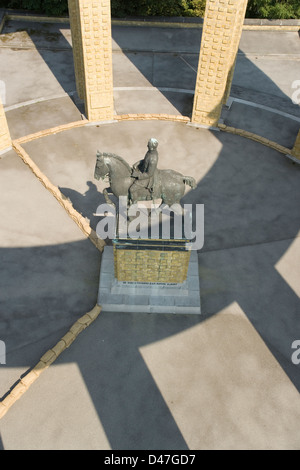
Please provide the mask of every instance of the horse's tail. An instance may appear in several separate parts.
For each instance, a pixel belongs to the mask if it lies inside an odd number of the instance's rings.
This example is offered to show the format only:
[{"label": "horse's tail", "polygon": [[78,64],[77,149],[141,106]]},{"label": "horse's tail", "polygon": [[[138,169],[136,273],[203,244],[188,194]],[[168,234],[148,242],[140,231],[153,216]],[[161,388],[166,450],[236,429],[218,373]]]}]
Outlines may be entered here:
[{"label": "horse's tail", "polygon": [[184,183],[188,185],[193,189],[195,189],[197,186],[196,181],[193,177],[189,176],[184,176],[183,179]]}]

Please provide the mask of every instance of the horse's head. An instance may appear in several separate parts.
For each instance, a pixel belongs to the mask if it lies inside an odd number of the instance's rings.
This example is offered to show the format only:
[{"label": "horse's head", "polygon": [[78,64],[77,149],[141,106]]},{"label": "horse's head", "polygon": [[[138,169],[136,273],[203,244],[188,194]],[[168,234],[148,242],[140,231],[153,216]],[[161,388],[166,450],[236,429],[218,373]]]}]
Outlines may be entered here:
[{"label": "horse's head", "polygon": [[121,157],[115,154],[111,153],[102,153],[97,150],[97,159],[95,169],[94,176],[97,180],[104,179],[108,174],[111,179],[117,179],[117,180],[126,178],[131,176],[132,170],[128,163]]},{"label": "horse's head", "polygon": [[98,180],[103,179],[109,174],[109,169],[107,165],[107,159],[105,158],[105,154],[101,153],[98,150],[97,152],[97,157],[94,174],[94,178]]}]

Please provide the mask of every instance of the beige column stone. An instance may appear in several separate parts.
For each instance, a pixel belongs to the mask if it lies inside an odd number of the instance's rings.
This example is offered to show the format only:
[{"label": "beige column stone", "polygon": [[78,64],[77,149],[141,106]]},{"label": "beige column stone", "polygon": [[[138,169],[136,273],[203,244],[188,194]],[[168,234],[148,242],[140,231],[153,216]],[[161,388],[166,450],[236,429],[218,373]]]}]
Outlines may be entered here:
[{"label": "beige column stone", "polygon": [[300,130],[299,130],[294,146],[291,153],[292,153],[292,155],[300,160]]},{"label": "beige column stone", "polygon": [[74,63],[76,86],[78,97],[82,100],[84,100],[85,92],[84,93],[85,87],[84,67],[83,60],[83,52],[81,32],[80,18],[79,9],[79,4],[78,0],[68,0],[68,4],[70,23],[71,28],[72,42]]},{"label": "beige column stone", "polygon": [[3,106],[0,100],[0,152],[7,149],[7,148],[11,147],[11,139],[9,130]]},{"label": "beige column stone", "polygon": [[248,0],[240,0],[237,5],[236,18],[234,29],[232,32],[232,41],[230,54],[228,66],[228,73],[225,90],[223,98],[223,104],[227,104],[226,103],[230,95],[230,94],[234,73],[239,45],[245,16]]},{"label": "beige column stone", "polygon": [[236,60],[235,60],[228,73],[225,90],[224,93],[222,101],[222,104],[226,104],[230,96],[231,88],[234,74],[236,62]]},{"label": "beige column stone", "polygon": [[70,16],[74,19],[71,19],[71,28],[75,28],[71,35],[75,38],[74,61],[76,69],[77,67],[76,77],[78,92],[84,99],[87,118],[91,121],[103,121],[113,119],[114,112],[113,99],[112,53],[111,24],[111,15],[110,0],[69,0]]},{"label": "beige column stone", "polygon": [[217,126],[222,109],[222,105],[226,98],[230,93],[231,83],[233,75],[235,61],[243,25],[244,18],[247,4],[247,0],[207,0],[204,21],[197,77],[192,118],[192,122],[211,127]]}]

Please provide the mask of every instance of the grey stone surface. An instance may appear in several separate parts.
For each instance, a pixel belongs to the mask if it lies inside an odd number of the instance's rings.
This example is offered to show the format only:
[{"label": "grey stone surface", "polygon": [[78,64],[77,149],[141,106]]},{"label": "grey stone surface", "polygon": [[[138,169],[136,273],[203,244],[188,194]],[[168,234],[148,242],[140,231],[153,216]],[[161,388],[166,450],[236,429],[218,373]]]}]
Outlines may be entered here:
[{"label": "grey stone surface", "polygon": [[[287,117],[279,114],[275,114],[269,111],[249,106],[245,104],[233,102],[229,112],[226,113],[224,122],[226,125],[249,131],[278,143],[288,148],[292,148],[296,139],[300,127],[300,123],[292,119],[288,120]],[[265,119],[258,119],[258,117],[263,115]],[[271,120],[272,122],[272,126],[268,125]]]},{"label": "grey stone surface", "polygon": [[[173,168],[183,174],[189,174],[191,167],[199,182],[196,189],[185,193],[182,203],[204,203],[204,220],[205,226],[204,247],[205,251],[271,241],[276,233],[276,239],[293,238],[298,231],[298,191],[294,188],[298,183],[298,170],[284,156],[258,143],[238,136],[189,127],[178,123],[151,121],[149,122],[122,122],[117,124],[74,129],[70,131],[27,143],[24,147],[34,161],[73,203],[76,209],[91,220],[91,224],[94,229],[99,218],[93,216],[98,205],[104,201],[101,191],[108,184],[98,183],[93,179],[95,152],[101,142],[101,148],[122,155],[131,165],[135,162],[150,135],[156,135],[160,143],[160,168]],[[276,197],[279,187],[287,197]],[[84,143],[84,147],[78,145],[78,141]],[[47,159],[44,154],[47,145]],[[136,138],[132,140],[132,131]],[[117,132],[119,139],[114,139]]]},{"label": "grey stone surface", "polygon": [[[50,98],[63,92],[75,91],[75,80],[72,60],[71,37],[68,25],[43,24],[15,21],[11,21],[5,25],[0,44],[1,65],[0,69],[1,79],[7,83],[7,106],[42,97]],[[194,89],[201,36],[201,30],[190,29],[129,27],[114,25],[113,30],[113,38],[114,86],[158,86]],[[272,96],[283,99],[291,105],[292,83],[299,78],[298,32],[262,31],[243,31],[233,84],[239,88],[239,96],[255,98],[255,92],[264,93],[266,101]],[[183,102],[177,97],[170,97],[170,106],[180,107],[179,112],[191,113],[191,102]],[[116,109],[124,110],[125,102],[124,95],[120,93],[120,106],[116,99]],[[142,108],[143,92],[136,102],[140,103],[139,112],[146,112],[146,106]],[[18,78],[22,75],[22,90],[18,84]],[[161,103],[167,113],[168,105],[166,101]],[[151,111],[151,98],[146,97]],[[31,68],[25,67],[27,63],[35,64]]]},{"label": "grey stone surface", "polygon": [[53,197],[43,186],[14,152],[10,151],[0,161],[1,211],[0,234],[0,339],[5,341],[7,352],[7,365],[0,370],[0,396],[6,393],[10,386],[29,368],[39,359],[46,349],[52,347],[58,335],[67,330],[83,311],[91,309],[96,303],[100,261],[100,253],[86,238]]},{"label": "grey stone surface", "polygon": [[157,283],[151,283],[146,286],[145,283],[127,283],[118,281],[114,275],[113,248],[106,245],[102,257],[98,296],[97,303],[102,306],[103,311],[110,312],[129,312],[152,313],[201,314],[200,285],[197,252],[192,251],[188,270],[187,279],[184,283],[172,285]]},{"label": "grey stone surface", "polygon": [[[124,155],[132,164],[150,133],[159,137],[161,147],[172,145],[173,161],[165,151],[161,164],[166,168],[176,166],[181,173],[191,166],[198,181],[198,189],[185,195],[184,202],[205,203],[205,245],[198,254],[201,289],[201,315],[179,314],[141,314],[139,306],[133,306],[131,313],[104,311],[30,388],[1,421],[0,449],[25,449],[191,450],[202,449],[299,449],[300,392],[299,367],[291,362],[291,342],[300,338],[299,319],[299,166],[271,149],[237,136],[190,128],[180,124],[153,121],[116,124],[77,129],[26,144],[29,155],[95,227],[98,219],[93,217],[97,205],[103,202],[101,185],[95,187],[92,177],[96,148]],[[100,255],[18,158],[12,150],[0,157],[1,208],[0,231],[1,284],[0,338],[8,343],[7,365],[0,365],[1,394],[6,393],[19,377],[38,362],[41,355],[56,344],[74,322],[96,304],[99,281]],[[299,78],[298,34],[248,32],[243,34],[232,91],[235,96],[299,115],[299,108],[290,101],[291,83]],[[8,106],[43,97],[51,98],[72,89],[75,85],[71,51],[56,49],[41,57],[42,47],[51,45],[41,31],[38,51],[27,37],[24,50],[20,39],[10,46],[1,35],[0,77],[7,82]],[[120,45],[114,47],[115,86],[152,86],[151,65],[161,63],[161,58],[152,62],[153,50],[163,51],[169,38],[169,54],[174,54],[184,37],[172,28],[155,37],[155,27],[148,36],[147,29],[123,28],[115,37],[124,48],[139,48],[141,56],[128,55],[118,62],[122,54]],[[15,137],[78,118],[71,99],[67,97],[9,111],[9,125]],[[116,99],[116,109],[143,112],[176,108],[185,114],[190,113],[192,100],[187,104],[183,93],[150,93],[137,90],[134,101],[131,92],[123,90]],[[185,86],[194,81],[199,39],[189,32],[190,37],[184,47],[189,53],[182,56],[190,66],[181,60]],[[248,123],[271,135],[278,127],[272,116],[260,111]],[[163,74],[156,68],[153,76],[167,87],[170,76],[181,77],[171,66],[168,75],[164,66]],[[150,51],[147,60],[141,51],[147,47]],[[283,122],[289,133],[290,119]],[[180,62],[174,59],[169,63],[180,67]]]},{"label": "grey stone surface", "polygon": [[[47,103],[43,100],[39,102],[13,109],[8,110],[6,113],[7,120],[12,139],[16,139],[32,133],[38,132],[42,130],[47,129],[68,123],[68,122],[81,121],[81,112],[74,103],[72,98],[68,96],[63,96],[47,100]],[[38,114],[39,119],[35,118]]]}]

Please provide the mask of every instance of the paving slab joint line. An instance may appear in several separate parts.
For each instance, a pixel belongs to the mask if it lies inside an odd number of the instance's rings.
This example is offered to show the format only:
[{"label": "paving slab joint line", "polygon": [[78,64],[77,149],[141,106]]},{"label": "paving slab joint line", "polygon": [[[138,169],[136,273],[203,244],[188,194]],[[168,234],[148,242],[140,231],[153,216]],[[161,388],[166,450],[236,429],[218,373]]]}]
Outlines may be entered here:
[{"label": "paving slab joint line", "polygon": [[33,161],[27,153],[21,146],[17,141],[13,141],[12,144],[14,149],[17,154],[30,169],[37,178],[43,185],[55,198],[81,230],[90,240],[96,247],[101,253],[106,245],[104,240],[100,239],[87,221],[79,212],[75,210],[70,200],[63,195],[57,186],[52,183]]},{"label": "paving slab joint line", "polygon": [[[91,126],[99,124],[99,122],[97,122],[86,120],[79,120],[81,121],[76,121],[51,128],[46,129],[15,139],[14,139],[13,143],[18,144],[24,144],[37,139],[73,129],[78,127]],[[170,121],[189,122],[190,118],[186,116],[179,115],[161,114],[150,114],[132,113],[130,114],[115,115],[114,120],[109,122],[105,121],[102,122],[103,124],[119,122],[125,120],[161,120]]]},{"label": "paving slab joint line", "polygon": [[0,403],[0,419],[6,414],[11,407],[29,388],[40,376],[60,355],[64,351],[70,346],[80,333],[94,322],[99,315],[102,309],[100,305],[96,304],[92,310],[81,317],[72,325],[70,329],[53,348],[49,349],[40,359],[38,363],[25,375],[17,383]]},{"label": "paving slab joint line", "polygon": [[[127,113],[129,114],[114,115],[114,121],[121,122],[119,121],[156,120],[179,122],[183,122],[191,125],[195,125],[188,116],[153,113]],[[220,122],[215,130],[220,130],[245,137],[260,143],[276,150],[286,155],[291,155],[292,150],[266,138],[245,130],[232,127]],[[94,124],[92,121],[84,120],[77,121],[51,128],[32,134],[22,137],[13,141],[13,147],[18,146],[17,145],[29,142],[36,139],[72,129],[76,127],[81,127]]]},{"label": "paving slab joint line", "polygon": [[73,129],[74,128],[86,126],[90,121],[86,120],[79,120],[81,121],[76,121],[51,128],[45,129],[41,131],[24,136],[14,140],[15,143],[20,144],[26,143],[37,139],[58,133]]}]

